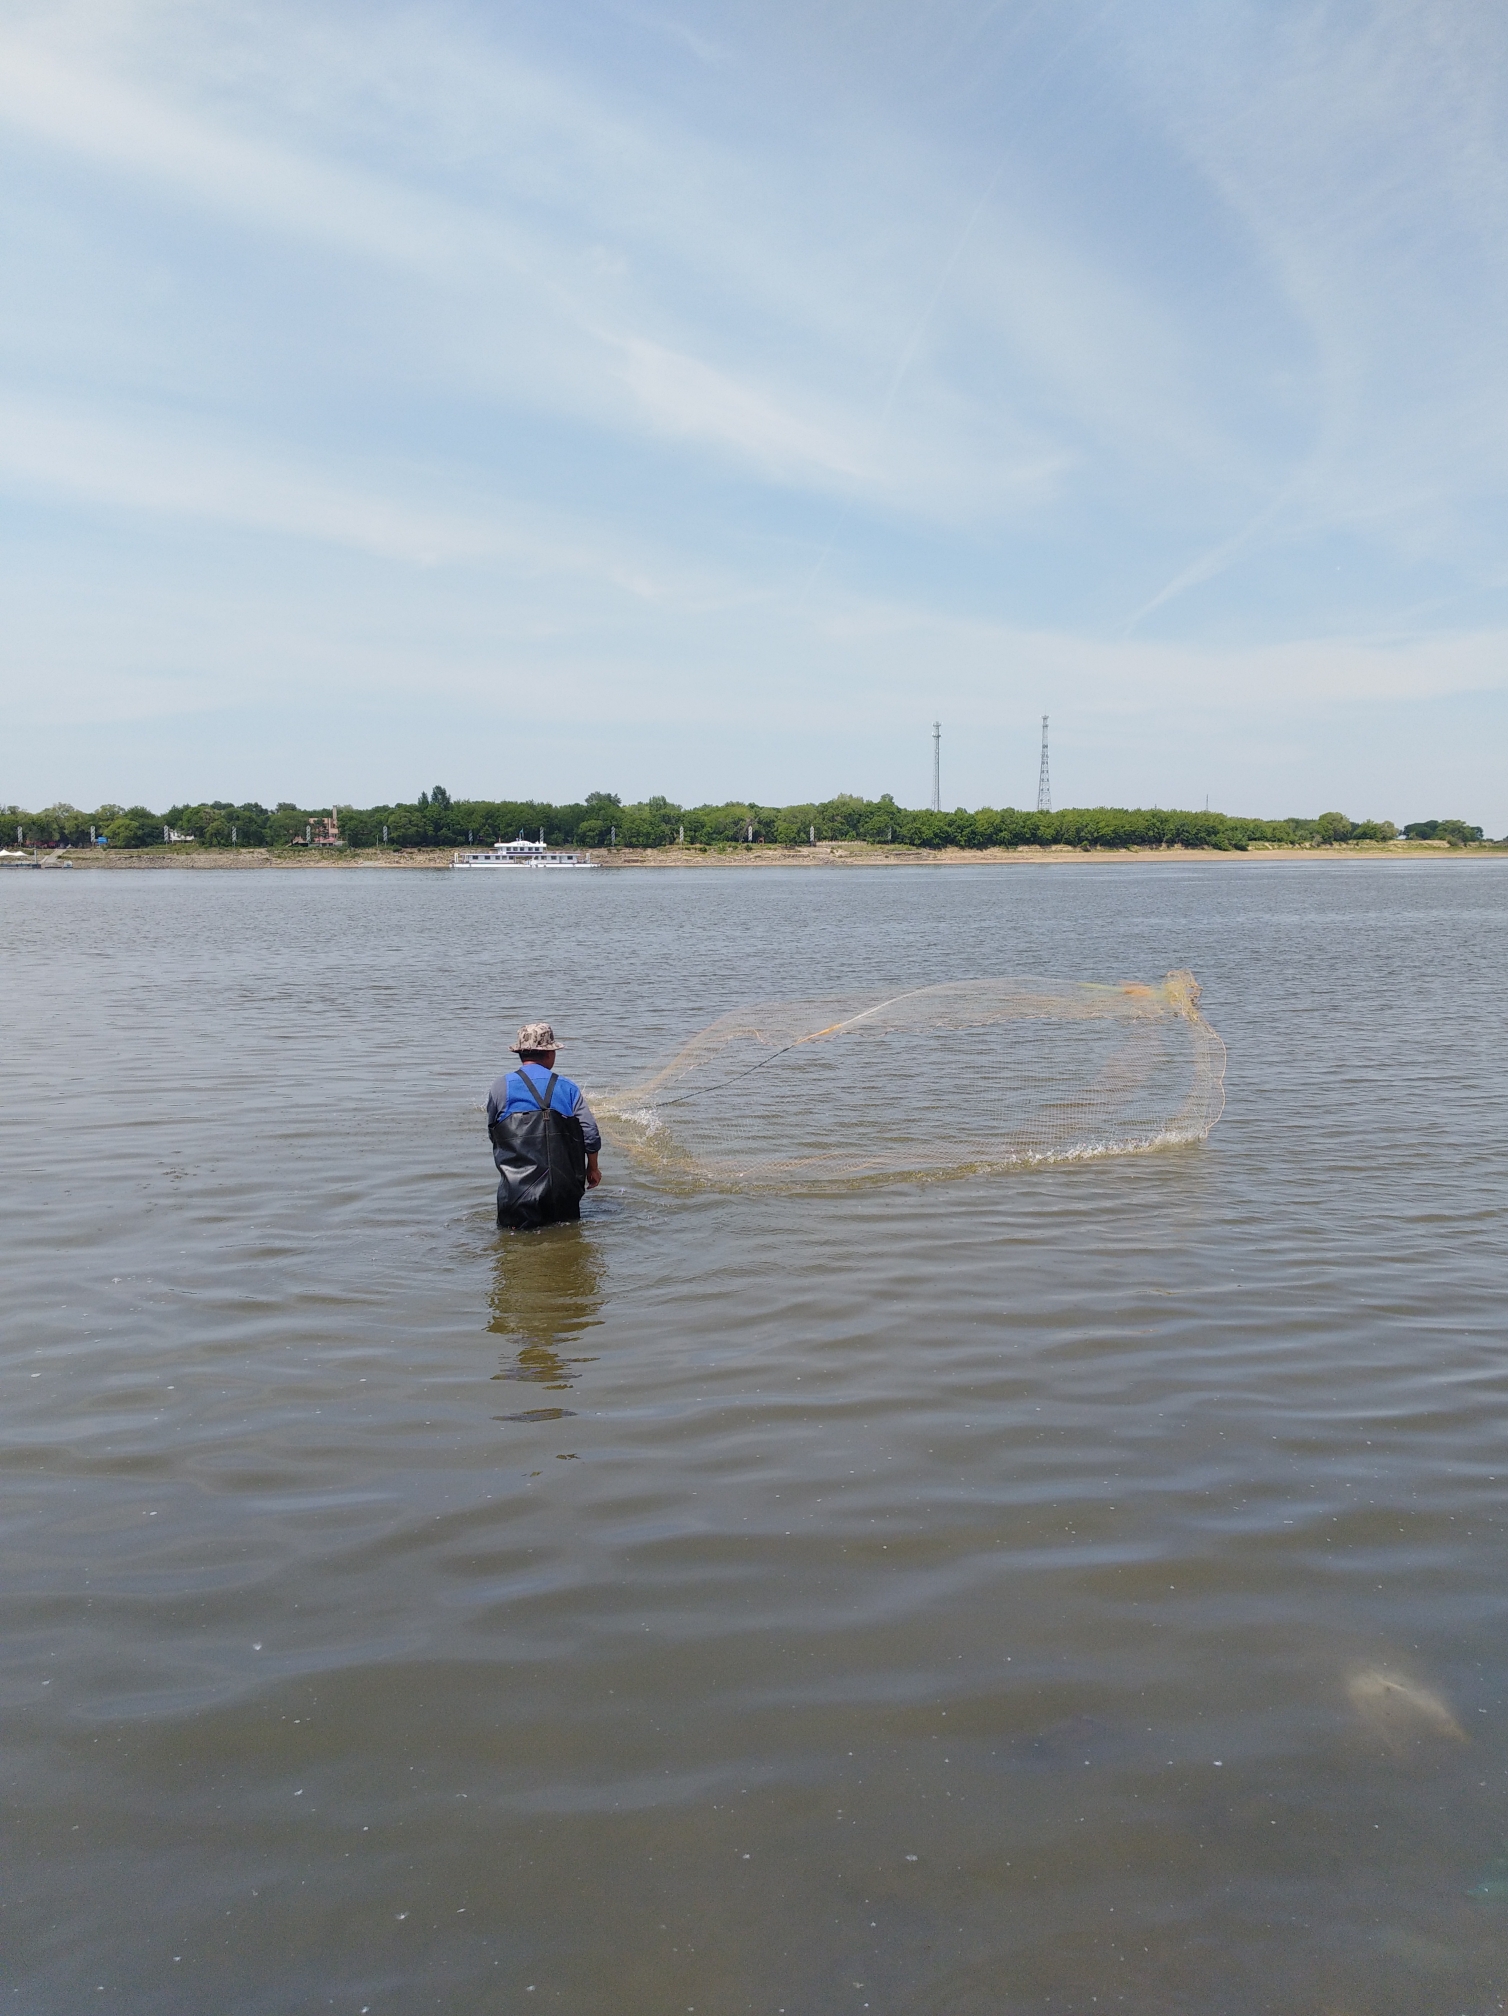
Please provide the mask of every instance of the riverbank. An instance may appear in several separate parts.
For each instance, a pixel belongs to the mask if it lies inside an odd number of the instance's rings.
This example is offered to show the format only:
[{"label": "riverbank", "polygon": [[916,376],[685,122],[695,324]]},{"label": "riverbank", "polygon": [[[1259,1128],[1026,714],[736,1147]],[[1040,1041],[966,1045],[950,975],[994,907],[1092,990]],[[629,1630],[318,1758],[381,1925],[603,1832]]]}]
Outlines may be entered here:
[{"label": "riverbank", "polygon": [[[1211,849],[1161,848],[1090,849],[1066,846],[976,849],[918,849],[846,840],[792,848],[767,845],[690,848],[577,850],[603,869],[651,868],[876,868],[898,866],[1060,865],[1126,862],[1343,861],[1359,859],[1468,859],[1505,857],[1508,848],[1491,844],[1463,847],[1440,841],[1400,840],[1297,847],[1256,841],[1244,852]],[[204,848],[183,846],[111,850],[95,849],[43,851],[39,858],[43,868],[68,865],[93,871],[130,869],[247,870],[449,870],[454,849],[391,850]]]}]

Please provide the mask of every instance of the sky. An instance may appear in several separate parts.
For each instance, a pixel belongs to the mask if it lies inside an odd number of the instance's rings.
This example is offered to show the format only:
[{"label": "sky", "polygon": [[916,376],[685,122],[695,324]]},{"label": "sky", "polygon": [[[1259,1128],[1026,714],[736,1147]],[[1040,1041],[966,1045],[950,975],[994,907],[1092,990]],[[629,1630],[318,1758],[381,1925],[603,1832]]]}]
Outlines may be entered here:
[{"label": "sky", "polygon": [[768,0],[447,2],[2,0],[0,20],[0,801],[385,803],[441,783],[456,797],[802,801],[848,791],[929,802],[933,720],[941,721],[944,805],[1034,805],[1042,714],[1050,715],[1053,803],[1202,806],[1266,816],[1460,817],[1508,832],[1508,11],[1477,0]]}]

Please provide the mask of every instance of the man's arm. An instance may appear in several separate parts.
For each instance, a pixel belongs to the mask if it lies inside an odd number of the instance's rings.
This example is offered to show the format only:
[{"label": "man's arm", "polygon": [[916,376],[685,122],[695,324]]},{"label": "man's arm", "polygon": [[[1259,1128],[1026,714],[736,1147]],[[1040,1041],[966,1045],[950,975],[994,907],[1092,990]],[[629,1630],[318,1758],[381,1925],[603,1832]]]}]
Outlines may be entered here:
[{"label": "man's arm", "polygon": [[572,1112],[582,1125],[583,1139],[587,1154],[587,1187],[597,1187],[601,1180],[599,1157],[601,1142],[600,1129],[583,1095],[579,1093]]}]

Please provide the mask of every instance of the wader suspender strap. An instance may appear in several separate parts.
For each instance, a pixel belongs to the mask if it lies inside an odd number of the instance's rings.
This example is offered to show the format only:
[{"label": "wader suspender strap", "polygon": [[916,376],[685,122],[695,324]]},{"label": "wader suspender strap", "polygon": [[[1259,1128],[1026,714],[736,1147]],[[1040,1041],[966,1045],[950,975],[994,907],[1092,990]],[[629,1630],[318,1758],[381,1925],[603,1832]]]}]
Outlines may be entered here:
[{"label": "wader suspender strap", "polygon": [[558,1073],[551,1073],[543,1098],[521,1067],[517,1074],[534,1099],[539,1110],[546,1112],[550,1110],[553,1094],[558,1078]]}]

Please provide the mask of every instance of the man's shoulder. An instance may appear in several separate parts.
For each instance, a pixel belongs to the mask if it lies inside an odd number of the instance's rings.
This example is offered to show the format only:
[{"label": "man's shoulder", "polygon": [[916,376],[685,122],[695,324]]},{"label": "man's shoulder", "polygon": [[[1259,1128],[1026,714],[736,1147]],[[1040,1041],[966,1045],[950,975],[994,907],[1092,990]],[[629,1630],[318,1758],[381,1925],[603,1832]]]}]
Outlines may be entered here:
[{"label": "man's shoulder", "polygon": [[579,1089],[572,1080],[560,1071],[548,1071],[541,1065],[531,1063],[527,1066],[515,1066],[509,1075],[517,1075],[534,1085],[542,1092],[553,1077],[558,1087],[575,1091]]}]

